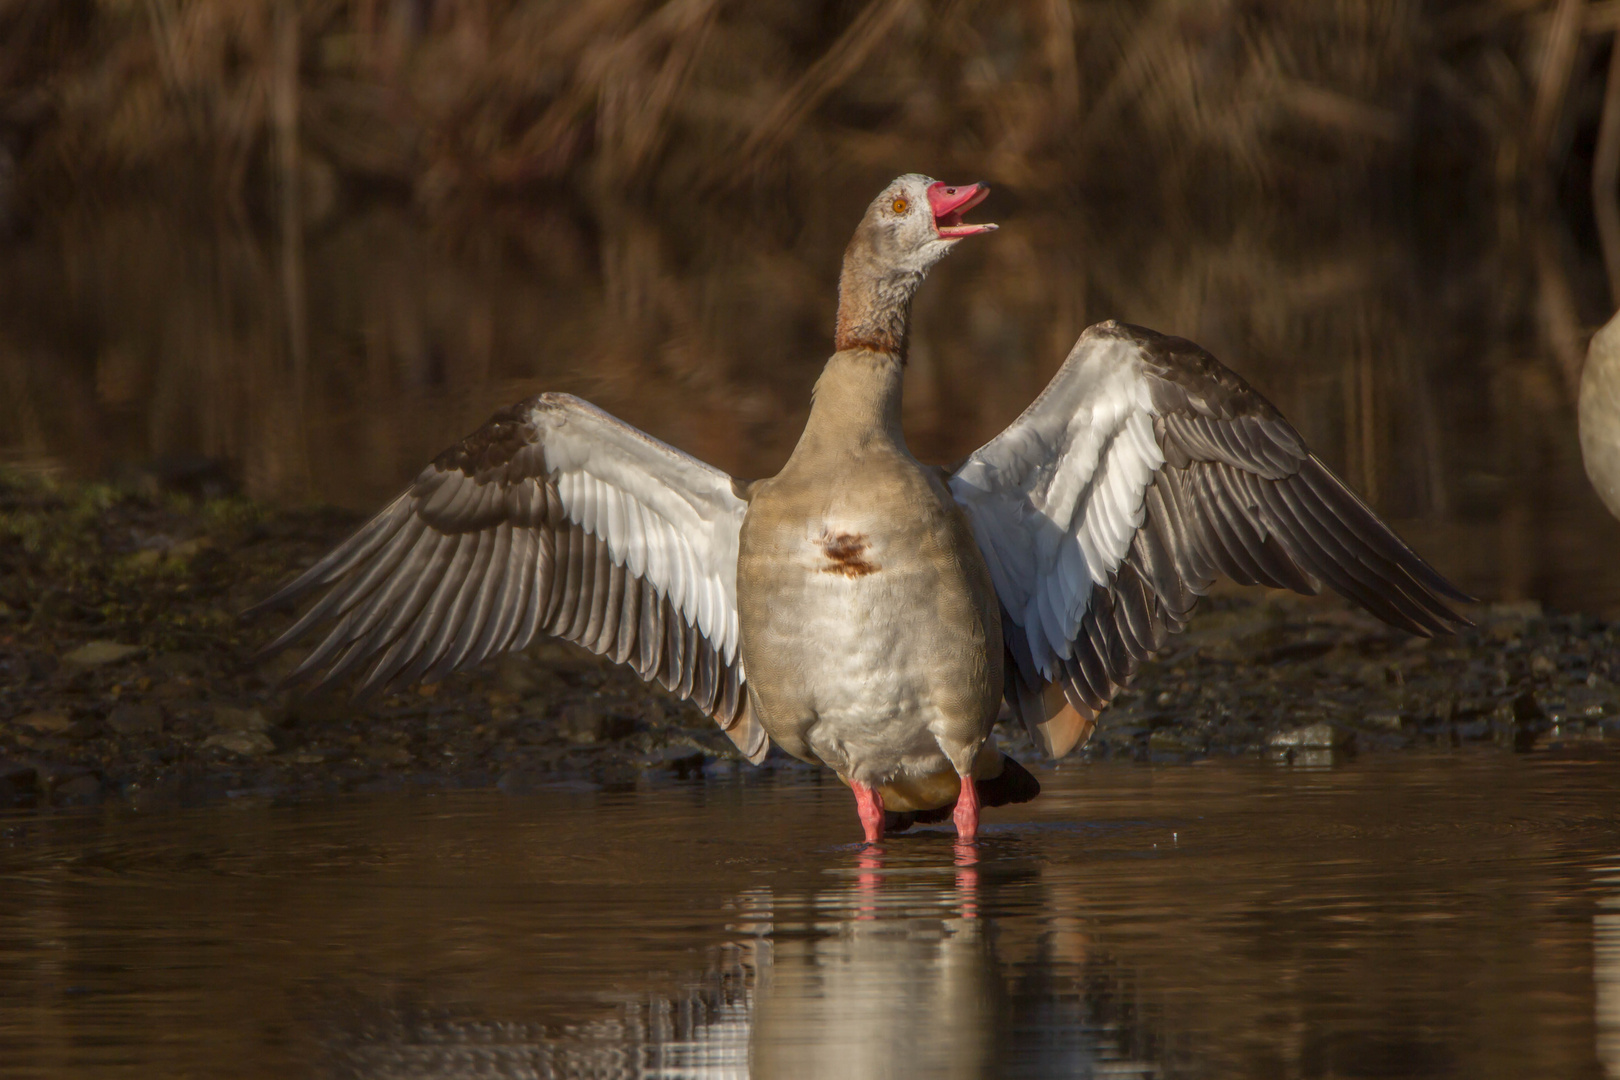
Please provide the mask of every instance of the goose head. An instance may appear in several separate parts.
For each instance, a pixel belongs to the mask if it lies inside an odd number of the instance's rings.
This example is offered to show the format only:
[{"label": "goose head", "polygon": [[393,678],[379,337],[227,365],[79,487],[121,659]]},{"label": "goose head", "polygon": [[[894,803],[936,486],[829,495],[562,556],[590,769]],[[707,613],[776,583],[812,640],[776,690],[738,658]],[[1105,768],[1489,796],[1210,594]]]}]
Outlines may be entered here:
[{"label": "goose head", "polygon": [[962,216],[988,196],[990,188],[984,184],[952,185],[918,174],[906,174],[892,181],[869,205],[845,252],[841,276],[837,344],[839,349],[864,348],[903,356],[910,301],[929,269],[965,237],[996,230],[994,223],[965,223]]},{"label": "goose head", "polygon": [[892,181],[868,206],[845,257],[855,255],[896,272],[923,275],[965,237],[996,230],[996,224],[963,223],[962,215],[985,199],[991,189],[983,183],[953,186],[919,174],[907,174]]}]

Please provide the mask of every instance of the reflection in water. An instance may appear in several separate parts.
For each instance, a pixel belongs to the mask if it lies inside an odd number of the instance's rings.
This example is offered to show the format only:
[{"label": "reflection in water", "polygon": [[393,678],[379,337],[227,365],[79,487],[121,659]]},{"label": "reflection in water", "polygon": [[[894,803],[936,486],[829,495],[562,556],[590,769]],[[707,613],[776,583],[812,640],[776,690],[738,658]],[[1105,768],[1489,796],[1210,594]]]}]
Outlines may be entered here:
[{"label": "reflection in water", "polygon": [[969,863],[948,833],[926,830],[887,840],[880,853],[826,841],[848,831],[842,787],[789,780],[670,787],[619,795],[558,789],[533,795],[383,796],[280,807],[262,803],[149,816],[11,816],[0,824],[0,1033],[8,1076],[204,1075],[717,1077],[1382,1076],[1496,1078],[1597,1076],[1616,1059],[1616,932],[1612,873],[1620,757],[1484,752],[1370,760],[1321,770],[1229,761],[1191,767],[1088,766],[1045,773],[1043,799],[995,818]]},{"label": "reflection in water", "polygon": [[646,995],[623,1000],[611,1016],[565,1027],[559,1031],[537,1023],[494,1022],[419,1008],[365,1004],[336,1011],[319,1063],[329,1076],[442,1078],[480,1076],[499,1078],[589,1077],[604,1080],[743,1080],[749,1076],[754,973],[758,964],[743,958],[750,950],[722,949],[731,962],[673,997]]},{"label": "reflection in water", "polygon": [[1603,868],[1600,882],[1611,891],[1599,902],[1597,912],[1593,918],[1594,953],[1595,1011],[1597,1026],[1597,1055],[1603,1066],[1604,1074],[1613,1080],[1620,1077],[1620,861]]},{"label": "reflection in water", "polygon": [[956,1078],[989,1075],[993,1045],[982,1019],[995,997],[989,985],[995,964],[983,922],[972,917],[973,897],[963,895],[951,866],[896,864],[874,857],[841,884],[809,896],[770,898],[776,940],[756,1008],[756,1066],[764,1076],[876,1078],[909,1074]]},{"label": "reflection in water", "polygon": [[[1132,1058],[1132,1048],[1158,1041],[1117,1004],[1122,989],[1106,964],[1087,969],[1086,936],[1070,918],[1043,927],[1045,960],[1081,966],[1080,994],[1056,993],[1044,978],[1033,995],[1009,977],[1032,960],[1002,954],[1031,947],[1016,927],[978,917],[980,880],[976,854],[957,849],[957,866],[935,862],[944,844],[931,842],[914,851],[860,849],[839,858],[809,892],[758,885],[725,905],[733,914],[725,929],[739,937],[713,950],[708,972],[668,995],[625,996],[611,1016],[552,1030],[543,1024],[497,1023],[414,1007],[363,1005],[346,1010],[325,1047],[328,1066],[341,1075],[452,1077],[477,1069],[480,1075],[715,1080],[744,1077],[827,1078],[1046,1076],[1158,1076],[1158,1064]],[[991,870],[992,884],[1022,889],[1040,877],[1037,864],[1017,862]],[[1029,1041],[1008,1040],[990,1020],[1012,1017]]]}]

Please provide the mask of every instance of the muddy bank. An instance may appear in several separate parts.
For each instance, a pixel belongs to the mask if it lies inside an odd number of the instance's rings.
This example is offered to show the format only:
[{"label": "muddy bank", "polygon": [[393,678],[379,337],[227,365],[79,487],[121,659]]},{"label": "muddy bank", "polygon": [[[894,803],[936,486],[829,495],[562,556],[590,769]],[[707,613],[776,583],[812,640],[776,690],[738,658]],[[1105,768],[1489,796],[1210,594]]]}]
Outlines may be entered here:
[{"label": "muddy bank", "polygon": [[[242,792],[286,794],[425,787],[497,786],[515,793],[560,778],[623,786],[752,770],[706,717],[622,669],[569,646],[549,641],[474,671],[356,705],[342,693],[311,697],[277,685],[301,656],[296,651],[260,664],[254,654],[289,619],[284,613],[244,624],[236,615],[354,528],[358,518],[332,511],[274,512],[241,499],[153,476],[123,486],[69,485],[0,472],[0,807],[89,805],[120,798],[138,807],[195,802]],[[1092,741],[1072,759],[1194,760],[1211,755],[1264,754],[1304,763],[1419,746],[1493,743],[1513,749],[1620,738],[1620,625],[1580,614],[1551,616],[1534,604],[1482,607],[1472,612],[1480,626],[1454,639],[1427,641],[1395,632],[1339,600],[1249,591],[1211,596],[1193,625],[1104,716]],[[1020,732],[1004,725],[1002,742],[1028,762],[1037,758]],[[766,769],[801,767],[773,752]]]}]

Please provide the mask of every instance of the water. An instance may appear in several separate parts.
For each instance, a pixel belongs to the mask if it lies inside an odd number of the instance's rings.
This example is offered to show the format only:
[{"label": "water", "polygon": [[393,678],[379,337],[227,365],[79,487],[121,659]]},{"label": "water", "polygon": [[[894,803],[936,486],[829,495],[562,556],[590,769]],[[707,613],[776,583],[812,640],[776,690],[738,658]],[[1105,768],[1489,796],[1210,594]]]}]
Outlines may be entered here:
[{"label": "water", "polygon": [[1226,760],[1188,767],[1086,766],[1045,773],[1040,801],[993,817],[975,856],[958,851],[943,831],[892,837],[876,855],[848,842],[858,831],[849,794],[837,784],[783,776],[615,793],[562,787],[515,799],[494,793],[364,796],[293,805],[250,801],[175,813],[14,816],[0,826],[0,1037],[7,1077],[211,1076],[1098,1077],[1620,1076],[1620,756],[1487,752],[1367,758],[1325,770]]}]

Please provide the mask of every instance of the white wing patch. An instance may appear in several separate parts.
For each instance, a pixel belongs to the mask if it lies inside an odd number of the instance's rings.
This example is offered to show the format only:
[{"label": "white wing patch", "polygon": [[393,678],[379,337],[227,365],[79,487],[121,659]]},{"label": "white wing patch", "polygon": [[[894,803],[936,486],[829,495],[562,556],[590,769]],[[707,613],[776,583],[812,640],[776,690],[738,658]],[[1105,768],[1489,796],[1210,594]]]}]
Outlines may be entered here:
[{"label": "white wing patch", "polygon": [[[1218,573],[1243,583],[1315,592],[1325,583],[1392,624],[1418,634],[1445,632],[1467,623],[1443,602],[1467,598],[1418,556],[1314,456],[1276,408],[1208,353],[1185,340],[1111,322],[1088,328],[1043,393],[1010,427],[971,456],[949,481],[955,497],[968,514],[1001,602],[1005,643],[1015,669],[1008,675],[1008,702],[1042,744],[1061,755],[1089,730],[1091,719],[1184,622]],[[1050,717],[1042,695],[1047,684],[1057,684],[1074,715]]]},{"label": "white wing patch", "polygon": [[[1137,350],[1130,342],[1112,341],[1094,347],[1083,337],[1041,398],[991,444],[972,455],[949,481],[954,497],[966,509],[1006,613],[1025,632],[1031,657],[1043,679],[1056,680],[1056,660],[1073,656],[1073,642],[1090,603],[1094,585],[1108,587],[1144,517],[1143,497],[1165,458],[1155,438],[1149,389],[1133,363]],[[1039,407],[1051,395],[1060,395],[1074,406],[1061,411]]]},{"label": "white wing patch", "polygon": [[747,505],[734,493],[729,476],[568,395],[546,394],[506,410],[424,470],[409,489],[346,541],[261,606],[275,605],[329,585],[326,595],[267,649],[279,649],[328,619],[338,621],[292,676],[324,670],[323,683],[371,663],[360,690],[439,676],[501,652],[524,648],[537,632],[550,632],[625,664],[709,712],[744,752],[757,761],[767,749],[766,738],[746,707],[736,604],[738,537]]},{"label": "white wing patch", "polygon": [[739,663],[736,576],[740,523],[746,506],[731,492],[729,476],[662,444],[654,444],[682,465],[678,484],[646,468],[646,449],[653,440],[582,401],[567,412],[549,416],[537,408],[536,427],[543,427],[547,464],[554,472],[564,512],[572,522],[606,542],[613,561],[663,594],[689,624],[696,626],[729,664]]}]

